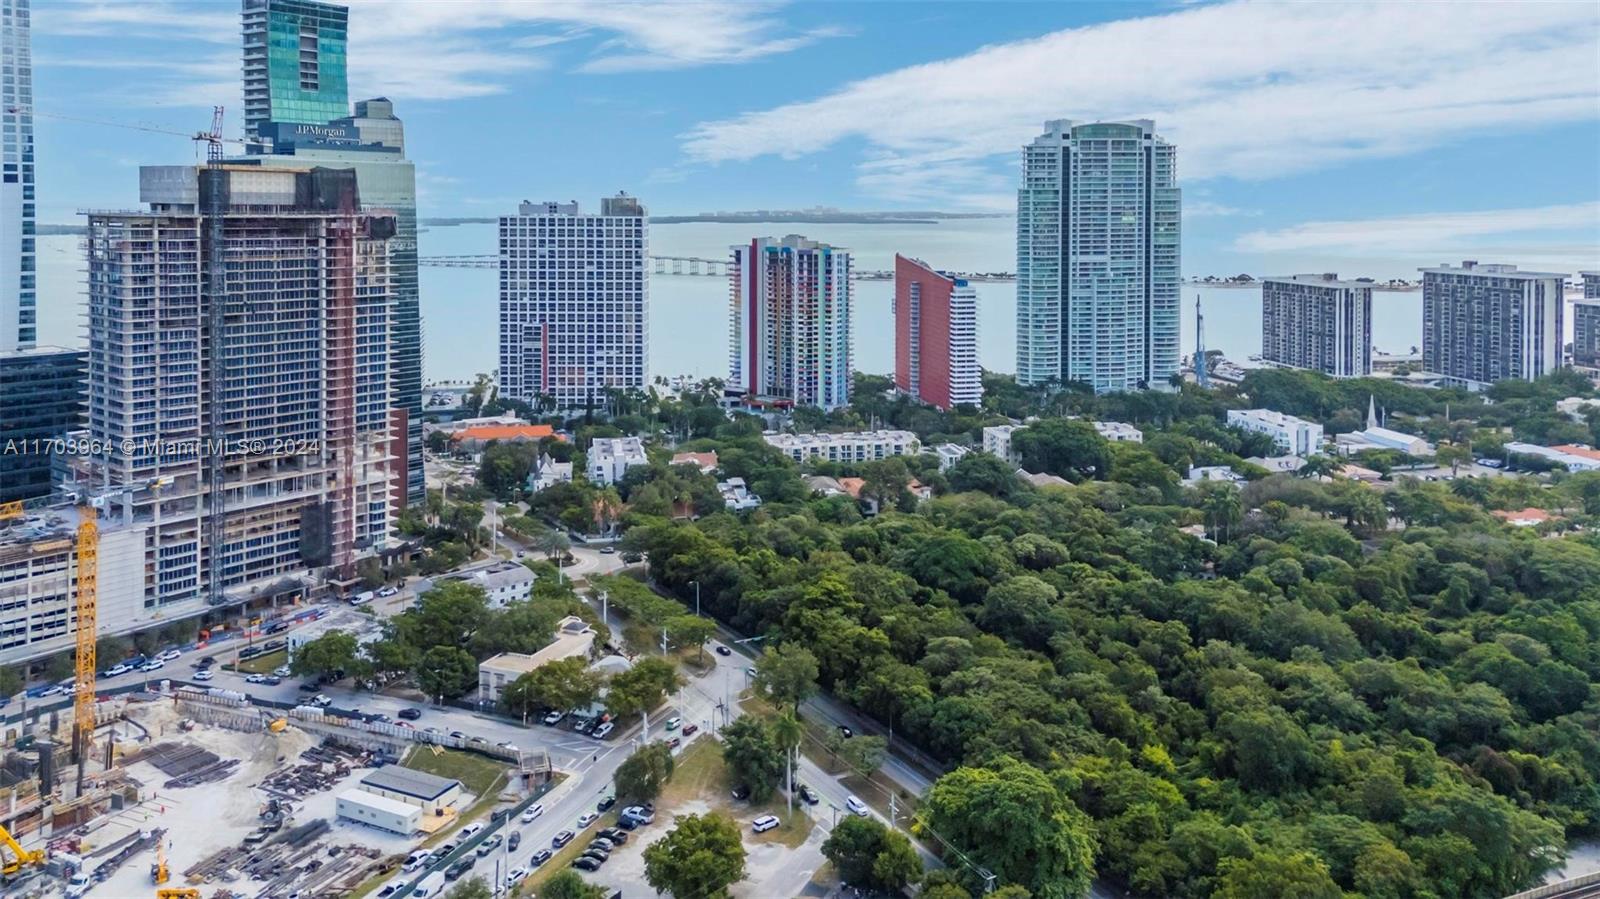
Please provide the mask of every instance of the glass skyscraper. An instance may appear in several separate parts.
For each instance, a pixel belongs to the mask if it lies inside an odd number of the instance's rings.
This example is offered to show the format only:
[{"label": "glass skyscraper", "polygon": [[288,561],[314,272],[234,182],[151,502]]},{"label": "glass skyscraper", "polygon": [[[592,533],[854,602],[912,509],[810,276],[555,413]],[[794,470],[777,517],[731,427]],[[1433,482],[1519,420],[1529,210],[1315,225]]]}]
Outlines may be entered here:
[{"label": "glass skyscraper", "polygon": [[244,53],[245,121],[247,137],[257,137],[265,123],[322,124],[349,115],[346,63],[348,9],[343,6],[306,0],[243,0],[242,12]]},{"label": "glass skyscraper", "polygon": [[32,347],[36,340],[35,195],[29,0],[0,0],[0,155],[4,175],[0,175],[0,351]]},{"label": "glass skyscraper", "polygon": [[1022,182],[1018,192],[1017,257],[1017,373],[1020,384],[1080,382],[1100,392],[1167,386],[1179,367],[1180,190],[1176,187],[1175,147],[1155,134],[1152,120],[1084,124],[1056,119],[1045,124],[1045,132],[1024,148]]}]

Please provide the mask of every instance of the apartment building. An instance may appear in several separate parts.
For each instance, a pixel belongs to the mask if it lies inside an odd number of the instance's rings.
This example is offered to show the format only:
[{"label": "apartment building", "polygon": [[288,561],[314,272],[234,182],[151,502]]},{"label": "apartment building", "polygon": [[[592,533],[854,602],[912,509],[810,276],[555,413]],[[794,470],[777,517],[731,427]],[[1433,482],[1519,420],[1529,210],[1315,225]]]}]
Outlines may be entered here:
[{"label": "apartment building", "polygon": [[945,412],[960,404],[978,405],[982,398],[982,384],[977,349],[978,326],[976,292],[969,282],[932,269],[924,262],[897,254],[895,260],[894,330],[895,336],[895,387],[901,392]]},{"label": "apartment building", "polygon": [[[23,518],[0,521],[0,666],[17,665],[74,648],[76,637],[77,538],[78,514],[69,506],[31,512]],[[141,523],[127,524],[106,520],[99,529],[96,631],[107,636],[129,633],[160,623],[161,614],[146,606],[144,590],[148,527]]]},{"label": "apartment building", "polygon": [[912,455],[921,453],[921,443],[914,433],[901,430],[879,430],[867,432],[793,434],[766,433],[762,438],[796,462],[818,459],[833,462],[847,463],[880,460],[895,456]]},{"label": "apartment building", "polygon": [[747,399],[773,401],[782,405],[818,406],[826,411],[849,404],[852,372],[852,284],[850,278],[851,256],[848,250],[790,234],[782,239],[760,238],[731,248],[729,316],[730,326],[730,390],[743,392]]},{"label": "apartment building", "polygon": [[1179,369],[1181,191],[1176,185],[1176,148],[1155,133],[1154,121],[1078,123],[1067,120],[1047,121],[1042,134],[1024,148],[1017,209],[1017,380],[1023,385],[1078,381],[1100,392],[1167,386]]},{"label": "apartment building", "polygon": [[645,387],[649,352],[649,283],[645,268],[648,251],[648,219],[646,209],[633,197],[621,194],[603,199],[599,215],[581,213],[578,203],[521,203],[518,214],[500,218],[499,385],[502,395],[542,408],[574,410],[606,406],[611,391]]},{"label": "apartment building", "polygon": [[1423,367],[1429,372],[1443,377],[1448,385],[1477,390],[1504,379],[1532,380],[1552,372],[1563,365],[1565,274],[1519,271],[1515,265],[1481,264],[1467,259],[1458,268],[1447,264],[1419,270],[1423,273]]},{"label": "apartment building", "polygon": [[1364,377],[1372,373],[1371,311],[1372,289],[1370,282],[1340,281],[1334,273],[1265,277],[1262,282],[1262,359],[1273,364],[1316,371],[1335,377]]},{"label": "apartment building", "polygon": [[1600,370],[1600,272],[1582,271],[1583,297],[1573,303],[1573,328],[1572,361],[1575,366],[1591,370]]},{"label": "apartment building", "polygon": [[1269,409],[1234,409],[1227,412],[1226,420],[1228,425],[1252,432],[1270,435],[1279,449],[1286,453],[1303,456],[1321,452],[1324,434],[1322,425]]},{"label": "apartment building", "polygon": [[384,548],[392,540],[394,472],[405,460],[391,453],[391,322],[394,313],[389,244],[395,233],[394,217],[362,212],[354,171],[348,169],[157,166],[140,169],[140,193],[148,211],[87,213],[89,375],[87,437],[105,452],[72,460],[76,478],[85,483],[137,488],[159,478],[165,486],[110,499],[101,516],[111,526],[148,528],[141,582],[145,605],[175,616],[213,606],[299,595],[352,568],[359,557]]},{"label": "apartment building", "polygon": [[648,460],[642,441],[637,437],[597,438],[591,444],[586,456],[588,465],[587,476],[591,482],[603,485],[611,485],[621,480],[630,467],[647,464]]}]

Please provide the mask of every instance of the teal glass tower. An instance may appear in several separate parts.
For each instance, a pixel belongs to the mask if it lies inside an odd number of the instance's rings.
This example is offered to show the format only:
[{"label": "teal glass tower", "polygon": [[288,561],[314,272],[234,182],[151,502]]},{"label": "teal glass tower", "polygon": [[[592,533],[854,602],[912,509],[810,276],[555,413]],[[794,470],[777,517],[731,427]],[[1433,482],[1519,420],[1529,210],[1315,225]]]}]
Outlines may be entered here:
[{"label": "teal glass tower", "polygon": [[246,137],[258,138],[267,122],[290,124],[323,124],[349,115],[347,79],[347,54],[348,9],[343,6],[311,0],[242,0]]}]

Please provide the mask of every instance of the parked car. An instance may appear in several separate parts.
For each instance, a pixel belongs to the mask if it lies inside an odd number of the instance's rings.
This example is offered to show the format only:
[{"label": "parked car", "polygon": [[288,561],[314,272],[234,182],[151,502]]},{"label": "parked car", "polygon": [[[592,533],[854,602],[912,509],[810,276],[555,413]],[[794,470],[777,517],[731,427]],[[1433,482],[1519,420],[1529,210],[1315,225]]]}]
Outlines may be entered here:
[{"label": "parked car", "polygon": [[525,824],[531,822],[542,815],[544,812],[544,805],[536,803],[524,811],[520,817],[521,822]]},{"label": "parked car", "polygon": [[563,847],[572,841],[575,835],[572,831],[564,830],[557,833],[552,841],[552,847],[558,849]]},{"label": "parked car", "polygon": [[684,737],[688,737],[698,732],[698,725],[692,724],[683,725],[682,734]]},{"label": "parked car", "polygon": [[165,662],[159,659],[155,659],[147,662],[139,667],[142,672],[152,672],[165,667]]},{"label": "parked car", "polygon": [[615,849],[615,844],[601,837],[597,837],[588,844],[587,849],[594,850],[601,850],[608,853]]},{"label": "parked car", "polygon": [[116,677],[128,673],[133,670],[132,666],[124,662],[114,665],[108,669],[103,676],[108,677]]},{"label": "parked car", "polygon": [[274,675],[266,675],[261,682],[264,685],[271,686],[275,686],[282,683],[281,677]]},{"label": "parked car", "polygon": [[260,684],[266,676],[258,673],[252,673],[245,678],[246,682],[252,684]]},{"label": "parked car", "polygon": [[544,725],[553,726],[560,723],[565,717],[567,713],[560,711],[550,711],[542,720]]},{"label": "parked car", "polygon": [[287,677],[291,675],[291,668],[287,665],[282,665],[273,670],[273,674],[279,677]]},{"label": "parked car", "polygon": [[758,817],[752,823],[752,828],[755,833],[761,833],[778,827],[780,822],[777,817],[769,814]]},{"label": "parked car", "polygon": [[320,683],[316,681],[307,681],[300,684],[298,689],[303,692],[317,692],[320,688]]},{"label": "parked car", "polygon": [[653,809],[641,806],[628,806],[619,814],[619,823],[626,827],[630,821],[636,825],[652,823],[654,818]]},{"label": "parked car", "polygon": [[814,806],[820,803],[820,797],[804,783],[798,786],[798,795],[804,803]]},{"label": "parked car", "polygon": [[577,825],[580,830],[588,827],[595,823],[598,819],[599,815],[594,812],[586,812],[578,820]]},{"label": "parked car", "polygon": [[603,739],[611,733],[615,725],[611,722],[604,722],[594,729],[592,736],[596,739]]},{"label": "parked car", "polygon": [[452,738],[459,739],[463,739],[465,736],[463,732],[456,730],[452,730],[449,734]]},{"label": "parked car", "polygon": [[319,693],[311,699],[311,704],[324,708],[326,708],[332,705],[332,700],[324,694]]},{"label": "parked car", "polygon": [[551,850],[543,849],[533,854],[529,861],[530,867],[539,867],[550,859],[553,854]]},{"label": "parked car", "polygon": [[722,644],[717,644],[714,649],[717,654],[723,656],[730,656],[732,653],[731,649],[727,646]]},{"label": "parked car", "polygon": [[593,872],[598,870],[601,866],[602,862],[590,856],[584,855],[576,859],[572,864],[573,867],[583,871]]},{"label": "parked car", "polygon": [[406,720],[416,720],[420,718],[423,712],[419,709],[414,707],[408,707],[400,710],[397,714],[399,718]]},{"label": "parked car", "polygon": [[514,867],[507,873],[505,886],[509,889],[514,887],[524,879],[529,873],[527,869],[520,867]]},{"label": "parked car", "polygon": [[734,799],[740,801],[747,800],[751,794],[751,789],[748,785],[740,784],[732,788],[731,794]]},{"label": "parked car", "polygon": [[210,668],[198,670],[192,675],[192,679],[196,681],[211,681],[214,677],[214,671]]},{"label": "parked car", "polygon": [[837,730],[841,737],[848,739],[853,738],[854,734],[852,728],[842,724],[837,726]]},{"label": "parked car", "polygon": [[501,741],[494,744],[498,747],[511,752],[516,752],[520,751],[518,747],[515,744],[508,741]]},{"label": "parked car", "polygon": [[179,658],[182,654],[182,650],[175,648],[171,648],[159,654],[158,658],[163,661],[170,661]]},{"label": "parked car", "polygon": [[626,843],[629,835],[624,831],[615,827],[609,827],[598,831],[599,836],[603,837],[615,844],[620,846]]},{"label": "parked car", "polygon": [[858,798],[852,794],[847,797],[845,803],[848,809],[856,815],[866,817],[869,813],[868,807]]},{"label": "parked car", "polygon": [[609,851],[597,848],[587,848],[580,856],[580,858],[593,858],[603,863],[609,859],[610,855]]},{"label": "parked car", "polygon": [[665,729],[670,732],[678,729],[682,723],[682,718],[678,716],[674,716],[665,721]]},{"label": "parked car", "polygon": [[369,716],[368,720],[375,723],[388,723],[393,720],[388,715],[381,713],[375,713]]},{"label": "parked car", "polygon": [[613,795],[607,795],[597,802],[597,811],[602,812],[610,810],[616,803],[616,797]]},{"label": "parked car", "polygon": [[390,597],[398,594],[398,588],[391,586],[387,586],[377,590],[377,596],[382,597]]}]

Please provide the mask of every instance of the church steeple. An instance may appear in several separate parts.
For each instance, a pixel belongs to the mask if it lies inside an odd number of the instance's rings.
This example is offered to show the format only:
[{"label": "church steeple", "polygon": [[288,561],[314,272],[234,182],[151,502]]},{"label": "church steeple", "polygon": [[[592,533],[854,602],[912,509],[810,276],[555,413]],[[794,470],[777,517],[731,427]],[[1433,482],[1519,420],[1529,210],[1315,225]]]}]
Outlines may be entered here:
[{"label": "church steeple", "polygon": [[1369,408],[1367,417],[1366,428],[1371,429],[1378,427],[1378,423],[1375,408],[1375,397],[1369,393]]}]

